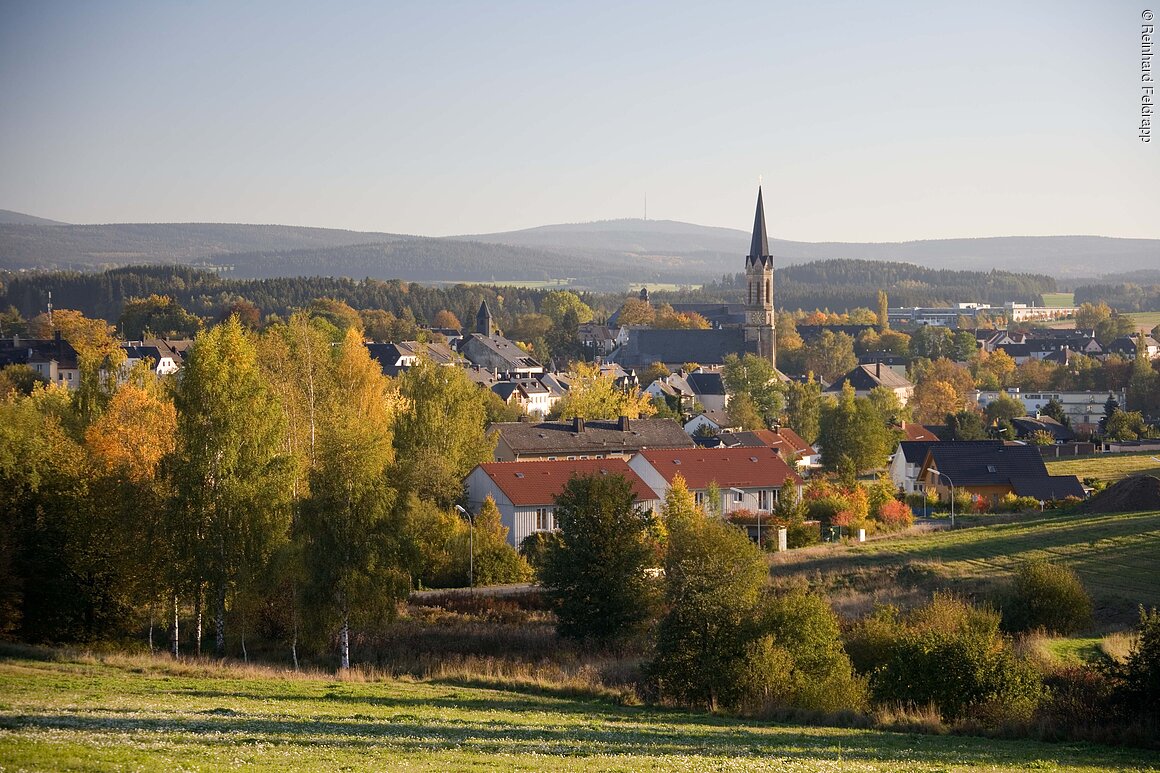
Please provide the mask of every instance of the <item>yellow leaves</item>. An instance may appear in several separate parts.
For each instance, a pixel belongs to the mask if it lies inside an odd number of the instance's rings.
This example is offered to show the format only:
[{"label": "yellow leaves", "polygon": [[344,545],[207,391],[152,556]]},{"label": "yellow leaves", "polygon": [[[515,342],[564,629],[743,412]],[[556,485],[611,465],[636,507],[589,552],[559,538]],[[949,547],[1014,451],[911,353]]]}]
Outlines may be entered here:
[{"label": "yellow leaves", "polygon": [[557,405],[556,411],[561,419],[569,419],[577,416],[587,419],[609,419],[624,416],[635,418],[654,415],[656,408],[647,394],[638,394],[633,390],[626,391],[617,386],[611,374],[602,373],[598,366],[581,363],[574,368],[575,379],[567,394]]},{"label": "yellow leaves", "polygon": [[85,435],[85,442],[94,461],[110,473],[123,476],[134,482],[141,482],[155,477],[160,460],[175,449],[176,435],[176,410],[171,402],[157,398],[147,390],[127,383],[114,394],[106,410],[88,429]]}]

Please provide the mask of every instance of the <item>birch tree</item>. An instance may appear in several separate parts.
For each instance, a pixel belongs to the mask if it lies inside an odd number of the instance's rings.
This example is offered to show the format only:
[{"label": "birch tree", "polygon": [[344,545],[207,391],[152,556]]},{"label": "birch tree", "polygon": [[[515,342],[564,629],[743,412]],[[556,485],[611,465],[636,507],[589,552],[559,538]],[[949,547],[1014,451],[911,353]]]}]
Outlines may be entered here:
[{"label": "birch tree", "polygon": [[213,594],[216,647],[219,654],[224,653],[226,603],[230,592],[252,580],[279,542],[287,539],[289,522],[289,466],[283,443],[285,419],[259,371],[256,346],[235,317],[198,336],[189,353],[174,396],[178,412],[174,510],[181,541],[179,546],[190,567],[188,579],[196,598],[200,588],[206,584]]},{"label": "birch tree", "polygon": [[307,581],[305,593],[310,613],[325,630],[337,626],[340,666],[344,670],[350,667],[350,631],[354,624],[388,619],[411,585],[404,567],[394,512],[395,491],[389,486],[387,477],[394,460],[392,425],[399,401],[355,330],[348,330],[334,358],[335,391],[333,399],[327,402],[318,437],[317,462],[310,475],[310,498],[304,503],[300,527]]}]

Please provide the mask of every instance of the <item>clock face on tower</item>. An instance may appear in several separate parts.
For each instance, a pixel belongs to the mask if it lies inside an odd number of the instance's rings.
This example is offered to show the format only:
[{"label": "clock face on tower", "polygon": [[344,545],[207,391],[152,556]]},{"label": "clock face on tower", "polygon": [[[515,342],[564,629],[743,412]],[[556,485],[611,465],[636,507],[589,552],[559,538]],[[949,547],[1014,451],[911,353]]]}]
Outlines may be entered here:
[{"label": "clock face on tower", "polygon": [[762,324],[764,321],[764,313],[761,311],[749,311],[747,314],[749,323],[755,325]]}]

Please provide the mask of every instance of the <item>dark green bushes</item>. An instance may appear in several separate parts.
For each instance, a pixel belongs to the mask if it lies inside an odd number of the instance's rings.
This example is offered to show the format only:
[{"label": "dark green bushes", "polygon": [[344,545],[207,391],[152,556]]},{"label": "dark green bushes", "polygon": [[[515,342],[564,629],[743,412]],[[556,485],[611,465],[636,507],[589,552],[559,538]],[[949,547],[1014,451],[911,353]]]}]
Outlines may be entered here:
[{"label": "dark green bushes", "polygon": [[1044,561],[1034,561],[1024,564],[1016,573],[1012,588],[1001,601],[1004,627],[1011,631],[1025,631],[1041,629],[1060,634],[1069,634],[1088,628],[1092,623],[1092,601],[1074,571],[1066,567]]}]

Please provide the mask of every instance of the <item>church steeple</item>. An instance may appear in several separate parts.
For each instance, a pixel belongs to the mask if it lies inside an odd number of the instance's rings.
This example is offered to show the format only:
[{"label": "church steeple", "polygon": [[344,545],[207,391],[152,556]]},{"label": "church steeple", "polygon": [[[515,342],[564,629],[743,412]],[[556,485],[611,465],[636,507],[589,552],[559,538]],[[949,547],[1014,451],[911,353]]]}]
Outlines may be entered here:
[{"label": "church steeple", "polygon": [[492,315],[485,298],[481,304],[476,316],[476,328],[475,332],[490,338],[493,330],[492,323]]},{"label": "church steeple", "polygon": [[769,250],[761,188],[759,187],[750,251],[745,263],[747,291],[746,302],[745,340],[748,349],[776,366],[775,313],[773,299],[773,274],[774,262]]},{"label": "church steeple", "polygon": [[769,250],[763,203],[761,186],[759,186],[758,196],[750,249],[747,262],[773,262]]}]

